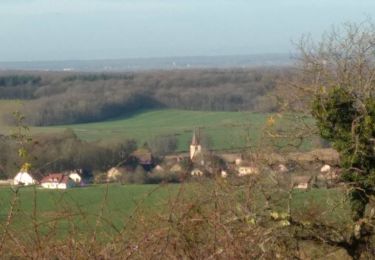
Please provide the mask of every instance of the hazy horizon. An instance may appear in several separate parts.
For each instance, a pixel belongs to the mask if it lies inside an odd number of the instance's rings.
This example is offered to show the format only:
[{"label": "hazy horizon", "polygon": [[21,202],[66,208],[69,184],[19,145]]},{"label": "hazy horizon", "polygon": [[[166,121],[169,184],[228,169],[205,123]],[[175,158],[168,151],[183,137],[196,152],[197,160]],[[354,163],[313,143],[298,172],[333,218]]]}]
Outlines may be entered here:
[{"label": "hazy horizon", "polygon": [[38,61],[115,59],[171,57],[214,56],[292,53],[294,49],[292,41],[297,40],[303,34],[311,34],[313,38],[317,38],[325,31],[330,29],[332,25],[338,25],[347,21],[358,22],[375,14],[375,2],[367,0],[358,1],[352,0],[319,0],[309,3],[305,1],[289,0],[280,1],[274,0],[259,1],[243,0],[139,0],[135,1],[107,0],[62,0],[58,1],[48,0],[1,0],[0,5],[0,61]]}]

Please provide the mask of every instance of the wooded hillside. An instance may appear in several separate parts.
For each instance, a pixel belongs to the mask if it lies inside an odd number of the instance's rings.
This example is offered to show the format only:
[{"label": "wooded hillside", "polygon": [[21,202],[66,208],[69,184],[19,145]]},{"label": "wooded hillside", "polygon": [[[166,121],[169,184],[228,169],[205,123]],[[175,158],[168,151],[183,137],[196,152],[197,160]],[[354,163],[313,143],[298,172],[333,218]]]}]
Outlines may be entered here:
[{"label": "wooded hillside", "polygon": [[274,99],[266,97],[269,92],[273,90],[286,69],[259,69],[248,70],[187,70],[165,71],[113,74],[80,74],[51,72],[41,73],[3,73],[0,77],[0,99],[27,99],[24,112],[29,124],[40,126],[45,125],[67,124],[97,121],[129,114],[141,109],[164,108],[173,108],[193,110],[224,111],[255,110],[265,112],[275,111],[278,105]]}]

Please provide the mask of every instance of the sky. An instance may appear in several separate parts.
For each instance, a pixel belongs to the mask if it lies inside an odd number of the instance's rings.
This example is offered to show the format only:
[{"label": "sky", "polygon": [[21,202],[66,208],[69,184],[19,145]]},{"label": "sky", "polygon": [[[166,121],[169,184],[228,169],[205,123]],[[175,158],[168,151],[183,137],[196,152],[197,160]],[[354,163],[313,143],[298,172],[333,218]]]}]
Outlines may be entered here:
[{"label": "sky", "polygon": [[319,39],[320,35],[332,27],[348,21],[359,22],[369,17],[375,17],[375,0],[369,0],[0,0],[0,61],[82,60],[187,56],[246,55],[250,54],[293,53],[294,49],[293,42],[297,41],[303,34],[310,34],[314,39]]}]

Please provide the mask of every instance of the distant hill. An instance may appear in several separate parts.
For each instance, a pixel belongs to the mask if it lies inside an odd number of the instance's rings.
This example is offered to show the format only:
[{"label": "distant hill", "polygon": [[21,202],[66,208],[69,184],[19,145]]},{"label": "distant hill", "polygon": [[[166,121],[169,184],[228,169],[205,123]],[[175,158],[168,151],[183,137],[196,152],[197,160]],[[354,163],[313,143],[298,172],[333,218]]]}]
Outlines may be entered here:
[{"label": "distant hill", "polygon": [[151,58],[125,59],[91,60],[78,60],[56,61],[33,61],[11,62],[0,62],[0,70],[22,70],[45,71],[83,71],[100,72],[105,71],[114,72],[131,71],[154,70],[167,70],[197,68],[250,68],[255,67],[286,66],[292,64],[292,59],[290,54],[259,54],[257,55],[220,56],[181,57]]},{"label": "distant hill", "polygon": [[22,110],[26,117],[28,125],[42,126],[94,122],[116,117],[146,109],[169,108],[188,110],[217,111],[246,111],[273,112],[278,109],[280,103],[272,96],[268,96],[276,87],[281,78],[288,72],[288,68],[273,67],[275,68],[231,69],[186,69],[126,72],[50,72],[0,71],[0,100],[27,100]]}]

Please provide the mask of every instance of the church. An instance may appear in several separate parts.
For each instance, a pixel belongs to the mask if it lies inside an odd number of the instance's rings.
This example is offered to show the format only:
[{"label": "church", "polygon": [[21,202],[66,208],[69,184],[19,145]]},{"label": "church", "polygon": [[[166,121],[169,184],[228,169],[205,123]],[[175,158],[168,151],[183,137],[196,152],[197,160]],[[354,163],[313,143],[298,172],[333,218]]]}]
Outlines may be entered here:
[{"label": "church", "polygon": [[190,147],[190,159],[193,161],[199,157],[203,156],[202,155],[202,147],[200,141],[200,133],[195,130],[194,129],[192,140]]}]

